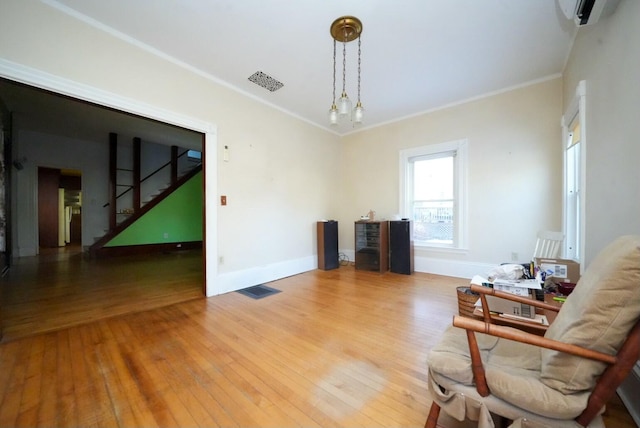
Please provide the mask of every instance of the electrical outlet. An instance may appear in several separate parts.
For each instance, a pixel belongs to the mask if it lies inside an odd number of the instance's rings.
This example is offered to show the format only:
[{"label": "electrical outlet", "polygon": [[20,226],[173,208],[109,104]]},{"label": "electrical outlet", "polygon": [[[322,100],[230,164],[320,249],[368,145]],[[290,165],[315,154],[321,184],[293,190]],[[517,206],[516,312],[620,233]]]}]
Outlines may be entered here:
[{"label": "electrical outlet", "polygon": [[512,251],[511,256],[512,261],[518,261],[519,259],[519,254],[517,252],[513,252]]},{"label": "electrical outlet", "polygon": [[220,256],[219,259],[219,264],[222,265],[224,264],[224,256]]},{"label": "electrical outlet", "polygon": [[166,231],[164,234],[163,232],[163,237],[164,239],[168,239],[169,237],[169,235]]},{"label": "electrical outlet", "polygon": [[222,206],[226,206],[227,204],[227,197],[224,195],[222,195],[221,198],[221,204]]}]

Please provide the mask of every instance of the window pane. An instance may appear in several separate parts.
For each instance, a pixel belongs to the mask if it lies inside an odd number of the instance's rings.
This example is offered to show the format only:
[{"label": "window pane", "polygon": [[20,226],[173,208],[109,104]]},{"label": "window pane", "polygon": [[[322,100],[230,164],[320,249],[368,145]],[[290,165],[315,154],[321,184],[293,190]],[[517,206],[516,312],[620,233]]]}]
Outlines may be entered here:
[{"label": "window pane", "polygon": [[414,228],[414,240],[421,241],[432,243],[449,244],[453,244],[454,229],[453,200],[434,202],[422,201],[415,201],[413,210]]},{"label": "window pane", "polygon": [[414,161],[414,200],[430,200],[453,199],[453,191],[454,187],[453,180],[453,155],[447,157]]},{"label": "window pane", "polygon": [[583,131],[585,117],[582,109],[585,104],[585,82],[581,80],[576,91],[576,97],[570,104],[571,110],[566,112],[562,120],[566,137],[563,175],[564,173],[563,218],[563,230],[565,234],[563,257],[580,261],[581,256],[580,251],[582,237],[584,216],[581,210],[581,195],[585,191],[581,187],[584,179],[581,150],[584,151]]},{"label": "window pane", "polygon": [[454,244],[454,157],[450,156],[416,160],[414,164],[414,186],[413,209],[414,231],[414,240],[439,244]]},{"label": "window pane", "polygon": [[580,234],[580,190],[579,186],[580,182],[580,150],[581,144],[579,142],[567,149],[565,173],[567,194],[565,195],[566,217],[566,228],[567,252],[566,256],[570,258],[579,259],[579,250],[580,244],[579,240]]}]

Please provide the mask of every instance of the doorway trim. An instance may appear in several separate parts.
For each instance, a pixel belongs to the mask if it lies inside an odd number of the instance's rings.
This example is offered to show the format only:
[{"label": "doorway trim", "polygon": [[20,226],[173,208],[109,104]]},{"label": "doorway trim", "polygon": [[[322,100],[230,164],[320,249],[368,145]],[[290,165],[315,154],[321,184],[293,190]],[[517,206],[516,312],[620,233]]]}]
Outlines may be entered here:
[{"label": "doorway trim", "polygon": [[207,201],[216,201],[217,185],[217,126],[211,123],[125,97],[16,63],[0,58],[0,77],[85,101],[189,129],[203,134],[203,164],[204,178],[203,249],[204,293],[207,297],[220,294],[221,290],[216,289],[217,267],[217,211],[215,203],[211,209],[207,209]]}]

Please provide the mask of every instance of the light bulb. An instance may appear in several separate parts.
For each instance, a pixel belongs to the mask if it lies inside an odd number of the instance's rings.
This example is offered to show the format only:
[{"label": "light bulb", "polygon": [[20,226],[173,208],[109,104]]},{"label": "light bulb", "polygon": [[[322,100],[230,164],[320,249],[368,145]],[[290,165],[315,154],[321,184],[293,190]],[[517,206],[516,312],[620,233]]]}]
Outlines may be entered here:
[{"label": "light bulb", "polygon": [[353,112],[354,124],[358,125],[362,124],[362,122],[364,114],[364,109],[361,104],[362,103],[358,102]]},{"label": "light bulb", "polygon": [[338,108],[338,112],[340,116],[346,116],[351,114],[352,104],[346,93],[347,92],[343,92],[339,100]]},{"label": "light bulb", "polygon": [[335,104],[333,104],[328,112],[329,120],[330,125],[334,126],[338,124],[338,112],[337,108]]}]

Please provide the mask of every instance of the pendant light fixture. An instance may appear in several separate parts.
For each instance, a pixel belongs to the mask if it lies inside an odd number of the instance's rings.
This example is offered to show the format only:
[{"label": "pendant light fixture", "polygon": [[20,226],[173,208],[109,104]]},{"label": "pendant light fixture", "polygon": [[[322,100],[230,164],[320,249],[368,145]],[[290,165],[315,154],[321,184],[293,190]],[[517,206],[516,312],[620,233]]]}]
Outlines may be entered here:
[{"label": "pendant light fixture", "polygon": [[[329,113],[329,121],[332,126],[336,126],[340,122],[348,119],[352,121],[354,125],[360,125],[363,119],[364,111],[361,103],[360,96],[361,56],[361,42],[360,38],[363,28],[360,20],[352,16],[344,16],[335,20],[330,27],[330,34],[334,40],[333,55],[333,101]],[[357,103],[355,109],[352,109],[352,103],[346,92],[346,43],[358,39],[357,97]],[[342,43],[342,93],[336,105],[336,54],[338,41]]]}]

